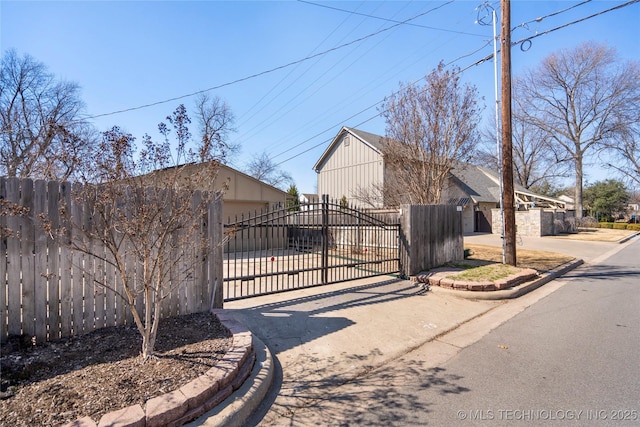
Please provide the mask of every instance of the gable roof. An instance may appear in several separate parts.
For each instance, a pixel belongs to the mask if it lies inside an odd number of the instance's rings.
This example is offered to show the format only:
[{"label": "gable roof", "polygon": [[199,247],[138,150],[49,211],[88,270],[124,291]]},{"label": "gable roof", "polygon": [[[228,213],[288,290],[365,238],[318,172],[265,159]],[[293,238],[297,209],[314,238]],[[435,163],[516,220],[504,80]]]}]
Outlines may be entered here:
[{"label": "gable roof", "polygon": [[464,192],[468,194],[475,203],[485,202],[496,203],[500,201],[501,194],[500,193],[499,181],[495,179],[481,167],[466,163],[457,163],[450,172],[453,180],[457,183]]},{"label": "gable roof", "polygon": [[[218,171],[213,182],[209,183],[210,187],[208,188],[202,188],[208,190],[220,190],[222,186],[221,180],[229,179],[233,179],[240,177],[246,182],[252,183],[252,184],[285,198],[289,196],[287,192],[280,189],[243,172],[233,168],[225,164],[215,161],[211,161],[217,163]],[[174,166],[170,166],[160,170],[160,172],[178,169],[182,167],[183,173],[188,174],[199,168],[203,167],[204,163],[188,163]],[[228,192],[225,192],[225,196],[228,196]]]},{"label": "gable roof", "polygon": [[[476,203],[482,202],[499,203],[501,199],[500,181],[499,172],[484,167],[468,163],[456,162],[451,172],[452,178],[460,187]],[[343,126],[336,136],[325,150],[312,169],[318,172],[333,150],[341,141],[345,133],[351,134],[382,156],[382,148],[385,137],[353,128]],[[565,205],[565,201],[537,194],[514,182],[515,203],[526,202],[530,199],[545,201],[557,205]]]},{"label": "gable roof", "polygon": [[[458,163],[451,172],[451,174],[461,188],[476,202],[492,202],[499,203],[501,198],[500,185],[500,178],[498,172],[481,166],[462,163]],[[523,203],[530,202],[530,199],[547,202],[554,205],[560,205],[565,206],[566,201],[556,198],[540,195],[514,182],[514,190],[516,203]]]},{"label": "gable roof", "polygon": [[384,137],[357,129],[343,126],[323,153],[313,167],[313,168],[317,173],[321,169],[322,165],[327,159],[329,155],[342,139],[344,134],[348,133],[352,135],[381,155],[382,155],[382,145]]}]

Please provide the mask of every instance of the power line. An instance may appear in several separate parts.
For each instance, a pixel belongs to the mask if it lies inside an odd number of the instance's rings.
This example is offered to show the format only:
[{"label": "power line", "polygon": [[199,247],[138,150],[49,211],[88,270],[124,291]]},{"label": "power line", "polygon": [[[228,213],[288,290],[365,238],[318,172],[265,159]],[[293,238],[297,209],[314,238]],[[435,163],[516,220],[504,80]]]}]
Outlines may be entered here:
[{"label": "power line", "polygon": [[[434,8],[375,32],[343,44],[292,62],[263,71],[225,83],[191,93],[163,100],[134,107],[124,109],[107,113],[99,114],[85,117],[85,119],[92,119],[138,110],[179,100],[215,90],[265,75],[312,59],[335,51],[370,38],[398,27],[427,14],[438,8]],[[454,2],[451,0],[437,7],[439,8]]]},{"label": "power line", "polygon": [[[313,2],[305,0],[297,0],[298,2],[329,9],[347,13],[385,21],[418,27],[432,30],[452,33],[475,36],[484,37],[484,35],[458,31],[423,25],[419,24],[403,22],[381,17],[348,10],[326,5]],[[446,3],[438,7],[446,5]],[[436,10],[436,8],[432,10]]]},{"label": "power line", "polygon": [[[305,144],[315,138],[334,128],[341,124],[336,124],[305,140],[283,151],[272,157],[272,159],[276,158],[300,146]],[[383,99],[344,119],[341,123],[343,123],[371,109],[376,107],[384,102]],[[463,55],[445,64],[446,67],[464,58],[472,55],[485,48],[492,41],[489,41],[479,48],[468,54]],[[374,119],[380,115],[379,113],[354,126],[355,127],[359,126]],[[476,62],[460,70],[456,74],[460,73],[478,64]],[[317,144],[315,146],[298,154],[299,155],[303,154],[318,146]],[[294,156],[279,163],[279,165],[297,156]],[[399,90],[390,94],[393,96],[399,93]],[[331,140],[330,138],[328,141],[324,141],[318,145],[320,145]],[[418,80],[424,80],[424,77]],[[487,60],[483,58],[482,61]]]},{"label": "power line", "polygon": [[[301,97],[325,76],[331,72],[331,71],[336,72],[336,66],[325,68],[325,71],[311,83],[307,85],[304,89],[297,91],[296,95],[281,106],[277,110],[273,111],[259,123],[253,126],[249,131],[245,131],[245,135],[255,135],[266,128],[273,125],[276,122],[271,120],[272,117],[278,115],[278,113],[291,105],[296,99]],[[354,46],[351,51],[347,51],[342,58],[338,59],[337,63],[341,63],[345,59],[351,56],[351,52],[357,51],[360,46]],[[305,98],[309,98],[319,91],[323,87],[335,80],[335,76],[329,80],[309,95],[306,95]],[[279,94],[292,87],[304,74],[299,76],[292,81],[288,83],[287,87],[280,92]],[[282,114],[286,114],[290,112],[298,105],[305,101],[300,101]],[[319,58],[313,63],[308,70],[314,67],[315,64],[319,63],[323,59]],[[365,20],[362,20],[356,27],[351,29],[351,32],[355,31]],[[261,127],[267,120],[269,125]],[[347,22],[349,18],[345,18],[343,23]],[[388,38],[391,33],[387,33]],[[348,38],[347,34],[344,38]]]},{"label": "power line", "polygon": [[[297,144],[293,147],[291,147],[271,157],[273,159],[285,154],[293,149],[297,147],[302,144]],[[281,137],[281,138],[280,142],[276,142],[275,144],[271,146],[273,152],[273,148],[278,147],[281,145],[284,145],[284,141],[289,138],[285,137]],[[365,55],[366,52],[361,54],[358,58],[353,59],[352,62],[344,69],[347,69],[360,60],[358,59]],[[322,87],[326,86],[329,83],[324,83],[324,84],[314,91],[311,95],[312,95],[320,91]],[[315,118],[315,122],[318,123],[318,122],[322,122],[321,116],[316,116]],[[350,99],[351,99],[357,94],[354,92],[350,92],[349,100]],[[347,58],[351,57],[351,55],[346,53],[345,58]],[[364,88],[360,88],[357,92],[361,92]],[[341,101],[341,105],[345,104],[344,99],[342,103]],[[398,64],[397,64],[392,68],[396,68]],[[368,49],[370,50],[374,48],[375,46]],[[326,71],[323,75],[323,76],[328,73]],[[310,86],[306,88],[310,90]],[[355,101],[351,100],[351,104]],[[432,41],[433,44],[436,41]],[[318,81],[318,78],[314,83]],[[299,95],[296,95],[295,99]],[[302,102],[301,100],[301,102],[296,105],[298,105]],[[372,107],[374,106],[370,107],[368,108],[374,108]],[[272,122],[270,125],[274,124]],[[434,10],[436,9],[432,9],[432,11]],[[390,70],[386,72],[388,73]],[[327,114],[325,111],[325,115]],[[294,132],[294,134],[296,133],[298,132]],[[331,69],[334,71],[336,70]],[[337,107],[337,104],[336,106],[333,107]]]},{"label": "power line", "polygon": [[591,2],[591,0],[586,0],[579,3],[558,11],[548,14],[520,24],[512,29],[513,31],[520,27],[526,28],[528,24],[536,22],[538,23],[547,18],[558,15],[565,12],[585,4]]},{"label": "power line", "polygon": [[[514,46],[536,38],[584,21],[621,8],[640,2],[640,0],[631,0],[627,2],[601,11],[583,18],[570,22],[523,39],[510,43]],[[481,64],[493,58],[493,52],[475,62],[457,70],[454,75],[460,74],[465,71],[473,67]],[[275,166],[279,166],[332,140],[333,137],[317,144],[299,153],[284,160]],[[283,154],[308,142],[314,138],[326,132],[331,129],[327,129],[314,136],[279,154],[276,157]],[[384,102],[384,99],[372,105],[344,120],[342,123]],[[453,60],[445,65],[449,65],[465,57],[470,56],[486,47],[487,43],[485,45],[471,53],[462,56]],[[357,127],[374,119],[382,113],[381,112],[353,126]],[[563,11],[559,11],[544,17],[555,15]]]},{"label": "power line", "polygon": [[640,0],[632,0],[627,2],[610,8],[596,13],[580,19],[576,20],[542,32],[536,34],[532,36],[526,37],[515,42],[512,42],[512,46],[520,44],[531,40],[540,36],[548,34],[567,27],[584,21],[615,10],[640,2]]}]

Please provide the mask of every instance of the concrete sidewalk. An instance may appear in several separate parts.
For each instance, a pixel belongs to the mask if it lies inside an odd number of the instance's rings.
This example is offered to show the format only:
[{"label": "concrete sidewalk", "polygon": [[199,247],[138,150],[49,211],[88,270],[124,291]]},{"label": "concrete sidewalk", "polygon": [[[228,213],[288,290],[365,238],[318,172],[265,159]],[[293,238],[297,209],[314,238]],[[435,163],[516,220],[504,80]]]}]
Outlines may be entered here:
[{"label": "concrete sidewalk", "polygon": [[[492,319],[491,313],[502,313],[507,306],[514,307],[509,312],[525,309],[519,298],[513,301],[460,299],[454,293],[428,292],[419,284],[387,277],[369,279],[306,289],[225,303],[225,309],[236,320],[247,326],[254,334],[259,351],[264,352],[256,369],[257,383],[248,384],[242,393],[231,398],[230,405],[235,407],[232,418],[220,412],[203,417],[190,425],[254,425],[269,426],[292,425],[295,414],[303,411],[309,416],[310,407],[329,398],[337,387],[352,383],[372,371],[458,329],[460,325],[472,324],[472,319]],[[554,241],[525,238],[523,247],[565,253],[590,261],[605,253],[620,249],[624,246],[616,243]],[[465,241],[496,246],[501,244],[498,235],[465,236]],[[548,284],[534,293],[541,295],[551,292],[557,284]],[[271,380],[264,367],[274,371],[273,385],[265,397],[265,389]],[[312,415],[320,425],[335,424],[335,420],[323,424],[321,411]],[[542,296],[525,298],[530,305]],[[435,361],[447,355],[431,354]],[[499,316],[493,323],[498,324],[505,319]],[[264,399],[254,415],[249,416]],[[252,392],[257,398],[249,402]]]}]

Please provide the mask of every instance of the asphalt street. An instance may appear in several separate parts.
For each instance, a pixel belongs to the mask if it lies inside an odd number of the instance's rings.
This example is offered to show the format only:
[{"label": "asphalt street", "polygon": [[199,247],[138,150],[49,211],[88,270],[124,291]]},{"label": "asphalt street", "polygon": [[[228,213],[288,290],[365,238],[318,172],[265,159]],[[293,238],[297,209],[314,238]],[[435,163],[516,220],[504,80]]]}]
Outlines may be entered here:
[{"label": "asphalt street", "polygon": [[339,385],[335,383],[289,416],[266,417],[259,425],[321,425],[334,426],[373,425],[411,426],[480,425],[640,425],[640,264],[638,260],[640,241],[635,240],[613,256],[598,259],[531,293],[501,306],[447,334],[418,347],[401,357]]},{"label": "asphalt street", "polygon": [[636,242],[614,256],[595,264],[576,269],[564,277],[566,284],[499,327],[475,344],[463,350],[456,358],[441,366],[441,373],[449,378],[452,385],[435,393],[427,392],[423,395],[430,407],[416,419],[422,425],[489,425],[493,422],[497,425],[640,425],[640,242]]}]

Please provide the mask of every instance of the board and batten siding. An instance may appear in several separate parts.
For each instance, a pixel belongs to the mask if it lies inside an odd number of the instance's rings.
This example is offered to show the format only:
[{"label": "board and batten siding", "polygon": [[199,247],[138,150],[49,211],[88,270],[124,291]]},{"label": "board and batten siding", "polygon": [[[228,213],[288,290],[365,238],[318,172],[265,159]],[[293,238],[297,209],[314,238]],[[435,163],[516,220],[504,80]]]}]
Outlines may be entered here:
[{"label": "board and batten siding", "polygon": [[328,194],[331,199],[339,200],[345,195],[349,204],[358,205],[363,204],[354,198],[354,194],[359,187],[368,188],[375,184],[382,184],[384,168],[382,156],[370,146],[362,142],[351,134],[345,133],[329,154],[318,175],[318,194]]}]

